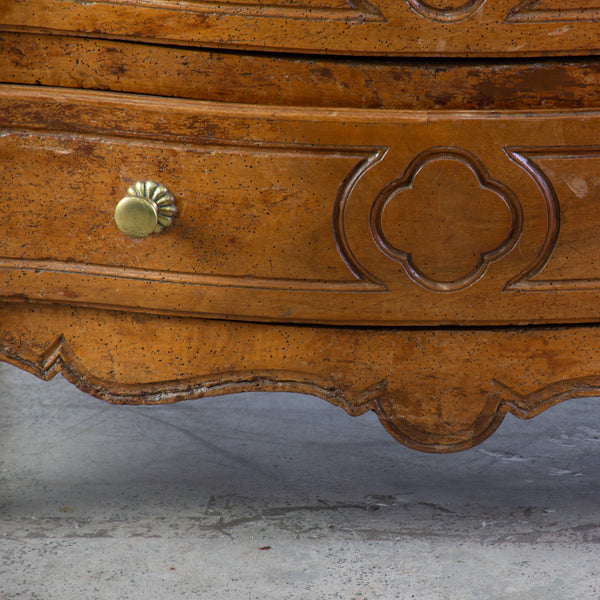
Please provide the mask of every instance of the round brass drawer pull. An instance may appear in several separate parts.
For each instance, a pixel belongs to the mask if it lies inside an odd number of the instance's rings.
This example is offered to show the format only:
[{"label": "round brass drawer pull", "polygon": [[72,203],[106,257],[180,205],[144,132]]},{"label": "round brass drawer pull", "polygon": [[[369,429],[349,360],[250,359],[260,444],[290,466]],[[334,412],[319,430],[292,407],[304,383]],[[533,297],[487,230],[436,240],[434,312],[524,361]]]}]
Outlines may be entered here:
[{"label": "round brass drawer pull", "polygon": [[117,205],[115,209],[115,221],[118,228],[126,235],[136,238],[142,238],[154,233],[161,232],[172,224],[177,211],[173,195],[162,185],[153,181],[138,181],[128,189],[126,195]]}]

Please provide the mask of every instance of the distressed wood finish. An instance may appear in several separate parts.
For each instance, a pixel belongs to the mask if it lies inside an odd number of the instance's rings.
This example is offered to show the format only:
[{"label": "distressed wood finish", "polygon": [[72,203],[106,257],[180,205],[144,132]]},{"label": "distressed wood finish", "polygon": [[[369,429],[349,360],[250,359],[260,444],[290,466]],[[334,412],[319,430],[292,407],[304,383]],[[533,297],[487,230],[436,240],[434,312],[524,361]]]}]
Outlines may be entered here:
[{"label": "distressed wood finish", "polygon": [[[591,322],[597,318],[600,293],[598,182],[600,146],[597,142],[600,114],[595,111],[518,113],[337,110],[268,107],[171,100],[166,114],[163,100],[74,91],[44,90],[8,86],[0,90],[0,164],[9,206],[0,228],[0,295],[4,297],[245,320],[363,325],[433,325]],[[126,237],[114,226],[114,206],[136,180],[160,180],[175,196],[179,215],[167,232],[140,240]]]},{"label": "distressed wood finish", "polygon": [[66,0],[0,0],[0,29],[60,33],[192,46],[295,52],[400,56],[503,56],[587,54],[598,51],[597,40],[600,33],[600,2],[596,0],[313,0],[244,1],[102,0],[89,3]]},{"label": "distressed wood finish", "polygon": [[96,39],[0,32],[0,82],[135,93],[224,102],[284,106],[413,110],[519,110],[600,108],[600,59],[586,58],[499,61],[473,60],[466,61],[357,59],[335,58],[320,56],[292,56],[222,52]]},{"label": "distressed wood finish", "polygon": [[[600,208],[600,59],[600,3],[565,0],[302,0],[228,2],[152,0],[103,0],[89,4],[67,0],[0,0],[0,168],[5,199],[0,231],[0,358],[48,380],[59,371],[83,390],[114,403],[164,403],[245,390],[290,390],[318,395],[355,416],[373,409],[389,432],[402,443],[423,451],[446,452],[468,448],[492,434],[507,413],[526,419],[567,398],[600,393]],[[155,180],[175,195],[178,216],[167,231],[141,239],[129,239],[114,226],[114,207],[134,182]]]},{"label": "distressed wood finish", "polygon": [[494,433],[507,413],[526,420],[565,399],[600,394],[599,326],[543,328],[462,329],[369,329],[300,327],[179,318],[17,303],[0,306],[3,329],[0,339],[0,357],[47,380],[59,372],[84,391],[115,404],[162,404],[235,392],[264,390],[301,392],[318,396],[356,416],[373,409],[386,429],[401,443],[416,449],[431,452],[450,452],[468,448]]}]

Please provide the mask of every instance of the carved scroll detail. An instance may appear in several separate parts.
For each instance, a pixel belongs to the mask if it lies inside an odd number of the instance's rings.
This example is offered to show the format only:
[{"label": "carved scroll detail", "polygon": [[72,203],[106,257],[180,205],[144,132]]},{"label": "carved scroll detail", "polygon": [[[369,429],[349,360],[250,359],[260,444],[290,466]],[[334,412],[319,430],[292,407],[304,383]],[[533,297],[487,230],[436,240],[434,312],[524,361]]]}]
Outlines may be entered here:
[{"label": "carved scroll detail", "polygon": [[482,7],[486,0],[468,0],[465,2],[456,2],[456,6],[448,7],[436,7],[435,2],[420,0],[406,0],[412,9],[422,16],[432,20],[444,22],[458,22],[470,18]]},{"label": "carved scroll detail", "polygon": [[[372,206],[370,216],[370,225],[373,238],[381,251],[391,259],[400,263],[409,277],[416,283],[432,291],[445,292],[454,292],[468,287],[483,277],[490,263],[499,259],[512,250],[521,235],[523,218],[521,205],[512,191],[500,182],[491,179],[484,165],[475,157],[462,149],[441,147],[428,149],[414,159],[401,177],[382,190]],[[492,193],[508,208],[509,214],[505,237],[499,245],[482,250],[472,269],[460,277],[448,281],[428,276],[416,262],[410,252],[393,244],[385,233],[383,223],[383,212],[392,201],[401,202],[403,194],[412,191],[416,176],[426,167],[432,168],[437,161],[454,161],[471,173],[477,181],[481,189]],[[422,229],[422,243],[427,244],[427,228],[432,224],[425,222],[419,224]],[[451,215],[444,215],[446,227],[456,227],[462,229],[458,223],[453,223]],[[451,261],[454,257],[450,254],[446,260]],[[468,235],[463,231],[462,236]]]}]

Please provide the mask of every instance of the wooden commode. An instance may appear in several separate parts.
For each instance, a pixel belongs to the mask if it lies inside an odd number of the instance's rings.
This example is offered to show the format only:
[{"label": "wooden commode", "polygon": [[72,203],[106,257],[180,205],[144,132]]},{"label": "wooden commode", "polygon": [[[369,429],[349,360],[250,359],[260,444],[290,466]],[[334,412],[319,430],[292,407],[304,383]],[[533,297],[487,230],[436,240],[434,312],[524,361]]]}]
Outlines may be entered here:
[{"label": "wooden commode", "polygon": [[296,391],[316,395],[356,416],[373,409],[386,429],[403,444],[425,451],[444,452],[467,448],[490,436],[508,412],[526,419],[567,398],[600,394],[600,62],[600,0],[253,0],[237,1],[165,0],[0,0],[0,164],[4,201],[0,232],[0,358],[48,380],[59,372],[81,389],[115,404],[156,404],[248,390]]}]

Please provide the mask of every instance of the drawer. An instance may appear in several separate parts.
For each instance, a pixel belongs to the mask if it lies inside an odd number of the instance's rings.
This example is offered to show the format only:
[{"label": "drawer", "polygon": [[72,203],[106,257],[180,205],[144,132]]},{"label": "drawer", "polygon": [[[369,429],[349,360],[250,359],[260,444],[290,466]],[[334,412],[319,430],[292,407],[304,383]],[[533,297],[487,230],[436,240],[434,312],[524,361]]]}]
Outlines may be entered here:
[{"label": "drawer", "polygon": [[167,0],[99,0],[95,2],[81,2],[74,0],[0,0],[0,28],[11,31],[50,32],[188,46],[313,53],[401,56],[512,56],[562,54],[595,54],[600,50],[600,0],[316,0],[238,1],[186,0],[175,2]]},{"label": "drawer", "polygon": [[441,64],[439,60],[342,59],[326,56],[298,56],[216,51],[64,36],[0,32],[0,82],[102,90],[237,103],[289,106],[415,110],[499,110],[600,108],[600,58],[515,59],[502,61],[472,60],[448,60]]},{"label": "drawer", "polygon": [[[6,301],[36,301],[243,320],[370,325],[565,323],[597,321],[600,314],[600,142],[600,112],[593,110],[514,111],[419,111],[272,107],[6,85],[0,88],[0,170],[4,187],[4,210],[0,228],[0,296]],[[137,181],[158,181],[173,194],[177,212],[171,227],[143,238],[128,237],[115,225],[115,206]]]}]

